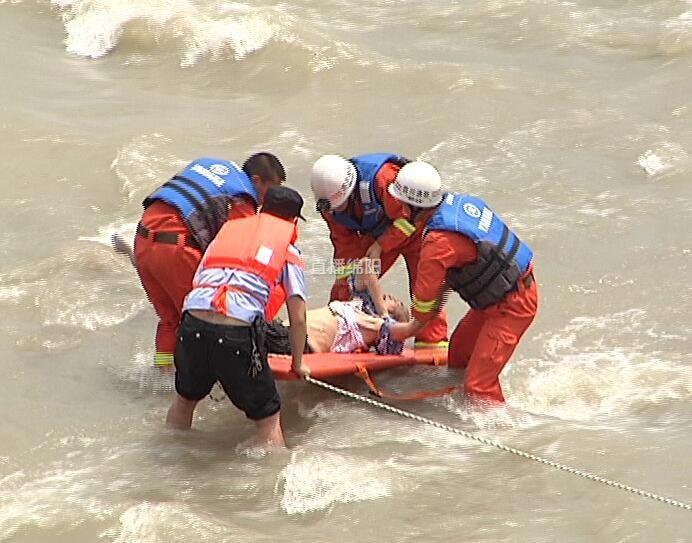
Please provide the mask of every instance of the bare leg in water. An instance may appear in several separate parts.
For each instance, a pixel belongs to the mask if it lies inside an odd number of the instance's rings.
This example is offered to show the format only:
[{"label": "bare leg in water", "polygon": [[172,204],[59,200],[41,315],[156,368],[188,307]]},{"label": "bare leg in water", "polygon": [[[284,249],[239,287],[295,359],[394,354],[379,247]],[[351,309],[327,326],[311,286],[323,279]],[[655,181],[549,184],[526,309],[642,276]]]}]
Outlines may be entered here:
[{"label": "bare leg in water", "polygon": [[280,422],[280,412],[268,417],[254,422],[256,423],[258,434],[258,439],[261,445],[262,444],[286,447],[286,445]]},{"label": "bare leg in water", "polygon": [[[177,394],[167,412],[166,425],[171,428],[179,430],[187,430],[191,428],[194,411],[198,401],[189,400]],[[271,416],[255,421],[257,429],[257,437],[260,445],[271,445],[275,446],[286,447],[285,441],[280,422],[280,412]]]},{"label": "bare leg in water", "polygon": [[189,400],[176,393],[176,395],[168,411],[166,419],[166,425],[173,429],[184,430],[190,429],[191,427],[194,411],[198,401]]},{"label": "bare leg in water", "polygon": [[[186,399],[177,394],[169,408],[166,419],[166,425],[171,428],[181,430],[186,430],[191,428],[195,408],[198,402]],[[261,444],[274,445],[286,447],[285,441],[280,422],[280,411],[275,414],[255,422],[258,434],[258,440]],[[111,241],[114,251],[127,256],[135,267],[135,262],[133,249],[120,234],[114,233],[111,237]]]}]

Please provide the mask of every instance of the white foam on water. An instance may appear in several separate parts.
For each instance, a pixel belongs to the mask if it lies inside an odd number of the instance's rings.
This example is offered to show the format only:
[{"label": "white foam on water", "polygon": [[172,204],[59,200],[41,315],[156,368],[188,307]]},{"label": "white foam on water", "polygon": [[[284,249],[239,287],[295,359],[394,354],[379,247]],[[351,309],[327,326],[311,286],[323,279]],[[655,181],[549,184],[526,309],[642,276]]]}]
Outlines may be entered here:
[{"label": "white foam on water", "polygon": [[316,423],[312,425],[304,435],[305,440],[315,446],[330,449],[347,449],[359,444],[366,443],[370,445],[377,443],[405,442],[414,440],[414,431],[403,431],[406,423],[402,421],[397,427],[402,431],[392,432],[392,428],[381,425],[381,413],[364,406],[351,405],[348,409],[344,409],[344,401],[341,397],[299,407],[300,416],[316,419]]},{"label": "white foam on water", "polygon": [[[301,416],[316,419],[301,439],[312,446],[332,451],[350,450],[356,447],[373,447],[381,444],[388,449],[395,450],[406,444],[417,444],[433,450],[446,445],[454,449],[456,454],[462,457],[468,453],[462,448],[470,444],[467,438],[412,420],[396,417],[372,407],[349,403],[348,409],[344,408],[344,399],[339,398],[320,402],[300,409]],[[456,421],[439,419],[438,404],[456,413],[464,420],[475,420],[474,416],[482,417],[482,415],[469,414],[467,409],[459,406],[458,401],[447,398],[432,401],[432,410],[425,413],[420,406],[409,405],[401,406],[404,410],[409,410],[454,426]],[[497,421],[497,415],[489,414],[487,418]],[[383,417],[388,417],[388,423],[383,425]]]},{"label": "white foam on water", "polygon": [[113,543],[169,543],[194,541],[199,542],[215,542],[250,541],[252,534],[237,526],[229,526],[218,518],[208,518],[203,513],[194,511],[191,506],[177,503],[161,503],[144,501],[130,507],[120,515],[118,527],[104,531],[99,537],[109,539]]},{"label": "white foam on water", "polygon": [[662,26],[664,30],[659,45],[661,49],[670,55],[674,54],[678,55],[692,49],[692,10],[688,10],[675,17],[671,17],[663,22]]},{"label": "white foam on water", "polygon": [[0,480],[0,539],[5,541],[24,529],[32,527],[46,528],[71,525],[76,526],[88,518],[101,519],[111,514],[112,509],[95,495],[93,477],[98,468],[92,467],[79,469],[51,469],[32,478],[23,471],[17,471]]},{"label": "white foam on water", "polygon": [[538,426],[544,422],[531,414],[523,411],[514,409],[508,405],[502,405],[490,404],[468,398],[461,393],[447,396],[441,399],[443,407],[448,411],[454,414],[456,418],[468,425],[463,427],[454,423],[450,425],[467,431],[475,435],[479,431],[501,431],[520,428],[525,429]]},{"label": "white foam on water", "polygon": [[7,541],[18,534],[42,532],[60,533],[84,524],[97,522],[112,526],[98,534],[103,539],[124,543],[146,542],[229,541],[250,541],[253,535],[238,527],[229,525],[217,518],[211,519],[183,503],[135,502],[128,495],[135,489],[148,488],[147,473],[138,472],[137,461],[150,452],[149,445],[111,443],[106,438],[74,435],[44,443],[40,448],[55,449],[61,459],[52,462],[47,469],[38,469],[30,461],[31,469],[18,470],[0,479],[0,540]]},{"label": "white foam on water", "polygon": [[[19,267],[3,277],[3,285],[0,289],[0,301],[16,304],[29,304],[38,310],[40,321],[44,326],[65,325],[91,330],[114,326],[127,320],[147,306],[146,298],[134,294],[139,292],[137,281],[126,258],[89,244],[85,243],[68,246],[58,254],[28,266]],[[133,237],[135,224],[118,221],[101,228],[96,236],[83,236],[79,240],[110,247],[110,238],[113,231],[121,232],[126,237]]]},{"label": "white foam on water", "polygon": [[112,286],[105,282],[91,283],[89,289],[57,289],[47,288],[40,297],[40,303],[44,316],[42,325],[68,325],[91,330],[95,330],[115,326],[126,321],[147,307],[147,299],[142,299],[105,304],[104,301],[112,291]]},{"label": "white foam on water", "polygon": [[165,150],[172,140],[158,133],[138,135],[120,149],[111,164],[111,168],[121,183],[121,191],[131,203],[135,198],[142,199],[145,195],[152,191],[188,163]]},{"label": "white foam on water", "polygon": [[654,325],[646,321],[646,311],[637,309],[594,317],[580,317],[572,319],[569,324],[559,331],[536,339],[544,342],[544,358],[513,361],[502,381],[511,404],[523,410],[552,416],[567,420],[584,421],[599,417],[619,416],[642,404],[692,398],[692,374],[679,356],[663,356],[663,348],[684,338],[658,330]]},{"label": "white foam on water", "polygon": [[652,176],[656,174],[670,169],[670,165],[664,163],[660,157],[656,155],[653,151],[647,150],[644,154],[639,157],[638,162],[639,166],[643,168],[648,175]]},{"label": "white foam on water", "polygon": [[222,17],[218,18],[208,16],[183,19],[180,30],[192,36],[186,39],[186,47],[181,62],[181,66],[193,66],[200,58],[207,57],[216,59],[232,57],[239,61],[249,54],[265,47],[275,38],[279,38],[283,33],[285,23],[281,23],[281,11],[268,8],[253,8],[245,4],[230,2],[221,4]]},{"label": "white foam on water", "polygon": [[316,153],[315,149],[319,147],[319,143],[311,139],[294,129],[289,128],[280,132],[278,138],[283,141],[287,140],[292,143],[290,153],[304,159],[307,159],[316,157]]},{"label": "white foam on water", "polygon": [[484,144],[462,133],[455,133],[419,155],[418,159],[436,164],[445,164],[445,168],[441,171],[445,190],[466,192],[489,185],[490,181],[483,173],[483,166],[468,158],[469,150],[473,150]]},{"label": "white foam on water", "polygon": [[153,345],[148,349],[144,349],[140,351],[136,352],[131,362],[124,366],[117,366],[112,370],[115,374],[117,379],[123,384],[131,385],[135,385],[140,392],[163,393],[167,393],[174,390],[174,382],[175,374],[172,368],[164,369],[153,365]]},{"label": "white foam on water", "polygon": [[[67,36],[65,42],[67,51],[76,55],[96,58],[106,55],[120,43],[130,31],[138,37],[151,40],[152,46],[166,39],[174,39],[182,42],[180,60],[181,66],[191,66],[203,57],[241,59],[253,52],[263,48],[274,39],[281,39],[288,24],[281,7],[256,7],[236,2],[220,2],[203,3],[181,0],[51,0],[51,4],[59,8],[63,17]],[[134,22],[144,27],[134,27]]]},{"label": "white foam on water", "polygon": [[[131,318],[147,306],[147,298],[140,296],[137,281],[126,258],[93,245],[86,243],[67,248],[61,253],[30,269],[17,270],[16,276],[30,280],[34,274],[45,278],[37,289],[32,289],[34,302],[40,313],[43,325],[66,325],[92,330],[115,326]],[[119,222],[100,228],[98,236],[87,236],[79,239],[110,247],[110,233],[114,231],[134,232],[134,224]]]},{"label": "white foam on water", "polygon": [[[311,164],[305,162],[316,158],[325,151],[325,142],[317,138],[307,135],[298,129],[295,125],[288,123],[282,123],[275,132],[265,139],[256,143],[254,148],[264,148],[275,149],[279,155],[283,157],[290,156],[295,157],[306,169],[306,174]],[[295,176],[294,171],[288,171],[289,177]]]},{"label": "white foam on water", "polygon": [[638,157],[637,164],[651,177],[661,177],[665,174],[674,173],[684,171],[690,160],[689,154],[678,144],[673,142],[659,142],[654,149],[649,149]]},{"label": "white foam on water", "polygon": [[378,500],[392,495],[394,473],[388,473],[379,461],[369,461],[327,451],[314,452],[294,451],[290,463],[280,472],[276,492],[281,492],[281,508],[288,514],[301,514],[328,509],[339,503],[347,503]]},{"label": "white foam on water", "polygon": [[7,287],[0,287],[0,301],[8,301],[14,303],[19,303],[22,298],[27,295],[28,291],[24,286],[11,286]]}]

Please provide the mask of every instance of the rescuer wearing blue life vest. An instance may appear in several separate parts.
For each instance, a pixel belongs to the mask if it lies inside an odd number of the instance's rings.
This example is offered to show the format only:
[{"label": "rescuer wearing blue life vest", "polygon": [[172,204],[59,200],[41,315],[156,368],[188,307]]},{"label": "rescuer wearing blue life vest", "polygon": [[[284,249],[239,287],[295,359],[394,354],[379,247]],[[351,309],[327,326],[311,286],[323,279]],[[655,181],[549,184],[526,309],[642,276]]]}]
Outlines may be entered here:
[{"label": "rescuer wearing blue life vest", "polygon": [[[387,272],[400,256],[404,256],[409,278],[409,288],[411,292],[416,279],[421,243],[421,230],[413,223],[410,205],[391,196],[388,189],[402,174],[406,175],[404,169],[409,160],[400,155],[389,153],[369,153],[346,159],[337,155],[324,155],[314,163],[311,175],[311,186],[320,212],[328,226],[334,251],[333,256],[338,275],[331,291],[331,299],[344,301],[350,298],[349,278],[352,274],[352,267],[358,265],[361,258],[366,257],[379,264],[380,276]],[[439,312],[417,331],[415,347],[447,347],[447,320],[445,312]]]},{"label": "rescuer wearing blue life vest", "polygon": [[464,387],[468,394],[497,402],[505,402],[499,376],[524,333],[533,321],[538,308],[538,292],[533,273],[534,263],[532,250],[482,199],[466,194],[442,193],[440,176],[433,166],[422,162],[413,162],[402,168],[417,169],[416,176],[404,176],[389,188],[391,195],[414,206],[418,220],[424,225],[423,241],[413,299],[413,318],[407,325],[395,324],[390,332],[394,339],[400,340],[413,335],[444,306],[447,290],[454,290],[470,305],[470,309],[454,330],[449,344],[448,366],[466,368]]},{"label": "rescuer wearing blue life vest", "polygon": [[209,157],[196,159],[145,199],[143,203],[145,210],[138,226],[135,241],[135,264],[143,287],[159,318],[156,334],[154,365],[171,368],[183,300],[191,287],[193,276],[204,251],[226,221],[256,214],[268,187],[282,184],[286,176],[283,166],[273,154],[263,152],[250,156],[241,168],[233,162]]}]

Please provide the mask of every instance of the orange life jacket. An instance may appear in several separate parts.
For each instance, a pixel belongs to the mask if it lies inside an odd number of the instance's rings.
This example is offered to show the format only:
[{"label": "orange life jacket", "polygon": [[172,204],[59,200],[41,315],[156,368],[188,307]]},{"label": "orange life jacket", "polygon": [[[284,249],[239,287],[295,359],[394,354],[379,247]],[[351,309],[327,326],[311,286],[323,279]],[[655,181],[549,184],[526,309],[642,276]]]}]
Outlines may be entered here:
[{"label": "orange life jacket", "polygon": [[[291,252],[288,247],[297,240],[297,228],[295,223],[266,213],[261,213],[254,216],[236,219],[226,222],[209,246],[204,255],[201,263],[202,269],[219,268],[232,268],[257,275],[270,285],[270,295],[265,310],[265,319],[270,320],[275,318],[286,299],[285,289],[278,281],[286,263],[292,263],[304,269],[304,262],[300,256]],[[225,305],[226,293],[230,290],[246,290],[229,286],[220,288],[211,304],[220,312],[227,314]]]}]

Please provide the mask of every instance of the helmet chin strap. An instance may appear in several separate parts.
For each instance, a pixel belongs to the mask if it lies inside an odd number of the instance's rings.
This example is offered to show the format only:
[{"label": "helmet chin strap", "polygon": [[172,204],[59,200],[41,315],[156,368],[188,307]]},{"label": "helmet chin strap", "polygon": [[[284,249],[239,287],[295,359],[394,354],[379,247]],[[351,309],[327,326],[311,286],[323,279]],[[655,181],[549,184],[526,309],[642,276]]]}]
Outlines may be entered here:
[{"label": "helmet chin strap", "polygon": [[317,200],[316,205],[316,211],[321,213],[323,212],[327,212],[331,211],[331,204],[327,198],[321,198]]}]

